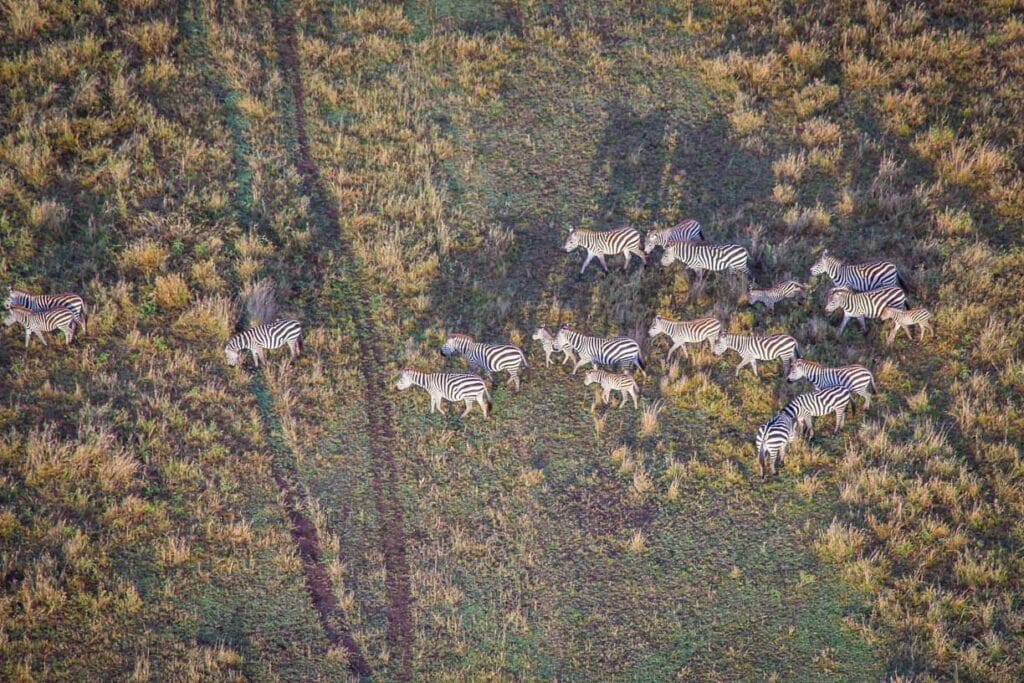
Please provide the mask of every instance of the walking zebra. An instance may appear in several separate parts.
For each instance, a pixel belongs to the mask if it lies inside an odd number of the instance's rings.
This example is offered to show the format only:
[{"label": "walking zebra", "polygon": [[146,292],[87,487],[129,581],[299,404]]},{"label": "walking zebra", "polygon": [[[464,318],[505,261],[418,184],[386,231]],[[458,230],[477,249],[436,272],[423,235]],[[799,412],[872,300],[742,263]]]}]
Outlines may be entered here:
[{"label": "walking zebra", "polygon": [[227,364],[233,368],[239,364],[241,351],[247,350],[251,352],[254,363],[258,369],[261,361],[265,361],[265,349],[276,349],[287,344],[290,352],[289,362],[299,355],[302,349],[302,329],[299,321],[290,319],[278,319],[272,323],[260,325],[232,336],[224,347]]},{"label": "walking zebra", "polygon": [[691,241],[672,243],[666,247],[661,260],[662,266],[668,266],[677,260],[696,272],[698,281],[702,281],[704,271],[718,272],[723,271],[739,272],[749,276],[750,270],[748,265],[749,257],[747,250],[742,246],[734,244],[710,244]]},{"label": "walking zebra", "polygon": [[701,226],[696,220],[687,219],[673,227],[649,232],[646,237],[644,252],[650,254],[657,246],[666,247],[671,244],[686,241],[701,241],[705,239]]},{"label": "walking zebra", "polygon": [[620,410],[625,404],[627,395],[631,397],[634,404],[634,408],[638,408],[638,384],[631,375],[623,373],[614,373],[598,369],[592,369],[586,373],[584,381],[585,387],[598,382],[602,390],[602,399],[605,404],[610,404],[611,390],[619,391],[621,400],[619,406]]},{"label": "walking zebra", "polygon": [[838,332],[838,336],[842,335],[850,319],[855,317],[866,334],[867,330],[865,318],[879,318],[884,310],[889,307],[907,308],[906,295],[900,287],[885,287],[865,292],[855,292],[848,289],[833,289],[830,294],[824,311],[829,314],[838,309],[843,310],[843,319]]},{"label": "walking zebra", "polygon": [[914,325],[918,325],[921,329],[920,338],[923,342],[926,332],[934,334],[931,322],[932,314],[924,308],[917,308],[906,310],[894,307],[888,307],[881,312],[880,317],[883,321],[892,320],[895,324],[886,340],[886,344],[891,344],[900,329],[904,331],[909,339],[913,342],[913,336],[909,328]]},{"label": "walking zebra", "polygon": [[894,264],[886,261],[873,261],[856,264],[844,265],[838,258],[829,255],[827,248],[812,267],[810,272],[812,277],[822,274],[828,274],[836,288],[847,288],[856,292],[863,292],[881,288],[898,286],[905,290],[906,286]]},{"label": "walking zebra", "polygon": [[778,359],[782,360],[784,373],[788,372],[788,364],[794,357],[799,358],[801,354],[797,340],[790,335],[782,334],[768,336],[754,335],[735,335],[725,334],[719,336],[713,344],[712,351],[716,356],[720,356],[728,349],[734,350],[740,355],[742,360],[736,368],[735,376],[738,376],[741,368],[750,363],[754,374],[758,377],[757,361],[762,361]]},{"label": "walking zebra", "polygon": [[576,358],[571,349],[567,348],[559,347],[556,343],[555,337],[544,327],[540,327],[533,334],[532,339],[540,341],[545,352],[546,360],[546,365],[550,366],[552,363],[552,353],[560,350],[563,354],[563,358],[562,365],[570,361],[575,362]]},{"label": "walking zebra", "polygon": [[655,317],[649,330],[649,337],[655,337],[662,333],[670,337],[673,343],[667,355],[666,362],[670,361],[674,352],[680,348],[685,357],[689,357],[685,344],[698,344],[707,340],[712,347],[714,340],[721,334],[722,328],[720,321],[713,317],[703,317],[687,321],[675,321],[663,318],[660,314]]},{"label": "walking zebra", "polygon": [[479,405],[486,419],[489,415],[491,398],[483,378],[476,374],[447,372],[427,373],[407,369],[401,372],[396,385],[398,390],[403,391],[413,386],[417,386],[426,389],[430,396],[432,414],[436,409],[444,415],[445,411],[442,400],[453,402],[463,401],[466,407],[461,417],[467,417],[475,400]]},{"label": "walking zebra", "polygon": [[[870,406],[872,393],[877,393],[877,388],[871,371],[862,365],[855,364],[830,368],[813,361],[805,359],[796,359],[792,363],[786,380],[791,383],[795,382],[802,378],[807,378],[815,388],[819,390],[834,387],[843,387],[863,397],[865,401],[863,406],[865,410]],[[851,408],[855,407],[851,402]]]},{"label": "walking zebra", "polygon": [[449,357],[461,355],[466,357],[472,371],[482,370],[488,379],[493,379],[493,373],[507,371],[509,375],[510,383],[514,383],[517,392],[520,388],[520,371],[527,366],[526,355],[519,347],[509,344],[495,344],[476,342],[472,336],[464,334],[450,334],[440,350],[443,356]]},{"label": "walking zebra", "polygon": [[69,292],[54,294],[33,295],[11,287],[5,303],[5,307],[20,306],[27,308],[33,312],[37,313],[57,307],[66,307],[74,313],[76,323],[81,326],[83,330],[87,332],[87,309],[82,296]]},{"label": "walking zebra", "polygon": [[796,422],[794,416],[786,412],[782,412],[759,427],[756,438],[756,447],[760,472],[762,479],[766,478],[768,469],[774,477],[776,473],[776,461],[783,467],[787,447],[796,435]]},{"label": "walking zebra", "polygon": [[10,326],[16,323],[21,324],[25,330],[25,348],[29,348],[31,337],[33,333],[41,340],[44,346],[48,345],[43,332],[63,331],[67,345],[71,344],[77,323],[75,313],[63,305],[38,312],[34,312],[26,307],[17,304],[10,306],[4,321],[5,326]]},{"label": "walking zebra", "polygon": [[623,270],[627,271],[632,255],[637,255],[644,264],[647,258],[641,248],[641,240],[640,233],[632,227],[624,227],[606,231],[596,231],[580,229],[572,229],[564,246],[565,252],[571,252],[577,248],[582,247],[587,250],[587,256],[580,271],[580,276],[595,256],[604,270],[608,272],[605,256],[621,253],[625,258]]},{"label": "walking zebra", "polygon": [[750,289],[748,295],[749,304],[753,306],[757,303],[764,303],[773,313],[776,304],[791,298],[800,298],[805,296],[806,290],[805,285],[793,280],[788,280],[767,289]]},{"label": "walking zebra", "polygon": [[802,394],[789,402],[784,411],[792,415],[799,425],[806,429],[808,439],[813,438],[813,418],[835,413],[836,423],[834,433],[838,433],[844,425],[846,408],[850,402],[852,394],[848,387],[836,386]]},{"label": "walking zebra", "polygon": [[584,363],[589,363],[595,368],[599,365],[606,365],[616,369],[621,365],[628,367],[634,365],[646,376],[645,368],[641,358],[641,349],[636,341],[628,337],[596,337],[583,335],[563,326],[558,332],[555,342],[562,349],[570,348],[579,356],[573,370],[573,375]]}]

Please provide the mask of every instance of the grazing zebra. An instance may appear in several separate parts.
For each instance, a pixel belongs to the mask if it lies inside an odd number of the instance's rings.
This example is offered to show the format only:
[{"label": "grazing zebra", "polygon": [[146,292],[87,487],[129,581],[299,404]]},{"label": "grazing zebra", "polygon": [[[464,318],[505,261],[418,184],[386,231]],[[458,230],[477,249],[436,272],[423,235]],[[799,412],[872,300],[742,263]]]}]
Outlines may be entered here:
[{"label": "grazing zebra", "polygon": [[749,257],[747,250],[742,246],[734,244],[711,244],[689,241],[670,244],[665,249],[661,261],[662,266],[668,266],[677,260],[697,273],[698,282],[702,280],[704,271],[718,272],[723,271],[739,272],[749,276],[750,270],[748,265]]},{"label": "grazing zebra", "polygon": [[793,280],[788,280],[767,289],[750,289],[748,295],[749,304],[764,303],[773,313],[776,304],[791,298],[799,298],[805,296],[806,290],[805,285]]},{"label": "grazing zebra", "polygon": [[16,323],[21,324],[25,330],[25,347],[29,348],[31,337],[33,333],[41,340],[44,346],[48,345],[43,332],[49,332],[59,330],[63,332],[68,346],[72,341],[77,323],[77,319],[73,311],[68,308],[60,306],[37,312],[33,311],[26,307],[17,304],[10,306],[4,321],[5,326],[10,326]]},{"label": "grazing zebra", "polygon": [[546,365],[550,366],[553,363],[551,357],[553,352],[560,351],[564,354],[562,364],[570,361],[575,362],[576,358],[571,349],[559,347],[556,343],[555,337],[544,327],[540,327],[533,334],[532,339],[540,341],[545,352],[546,358]]},{"label": "grazing zebra", "polygon": [[520,371],[527,366],[526,355],[519,347],[509,344],[495,344],[476,342],[472,336],[463,334],[450,334],[440,350],[443,356],[449,357],[461,355],[466,357],[472,371],[482,370],[488,379],[493,379],[493,373],[508,371],[510,383],[514,383],[517,392],[520,388]]},{"label": "grazing zebra", "polygon": [[706,340],[712,345],[714,340],[721,334],[722,328],[720,321],[713,317],[703,317],[687,321],[675,321],[663,318],[660,314],[655,317],[649,330],[649,337],[655,337],[661,334],[665,334],[671,338],[673,343],[667,355],[666,362],[671,360],[673,353],[678,349],[682,349],[685,358],[689,356],[685,344],[698,344]]},{"label": "grazing zebra", "polygon": [[783,467],[787,447],[796,435],[796,422],[794,416],[786,412],[782,412],[759,427],[756,438],[756,447],[760,472],[762,479],[766,478],[769,468],[772,475],[776,475],[776,461]]},{"label": "grazing zebra", "polygon": [[920,338],[923,342],[926,332],[934,334],[931,322],[932,314],[924,308],[917,308],[906,310],[894,307],[888,307],[881,312],[880,317],[883,321],[893,320],[895,324],[886,340],[886,344],[891,344],[900,329],[904,331],[909,339],[914,340],[909,327],[915,325],[920,326],[921,330]]},{"label": "grazing zebra", "polygon": [[272,323],[260,325],[232,336],[224,348],[227,364],[233,368],[239,364],[241,351],[247,350],[251,352],[255,366],[259,367],[261,361],[265,360],[265,349],[276,349],[287,344],[290,352],[289,362],[300,354],[302,347],[302,330],[300,322],[292,319],[278,319]]},{"label": "grazing zebra", "polygon": [[624,227],[606,231],[595,231],[580,229],[572,229],[564,246],[565,252],[571,252],[577,248],[582,247],[587,250],[587,256],[580,271],[580,276],[595,256],[607,273],[608,271],[604,256],[622,253],[625,258],[623,270],[627,270],[632,256],[637,255],[644,264],[647,258],[641,248],[641,240],[640,233],[632,227]]},{"label": "grazing zebra", "polygon": [[813,438],[813,418],[834,413],[836,418],[835,434],[840,431],[845,421],[845,414],[847,406],[850,402],[852,394],[848,387],[836,386],[803,394],[791,400],[784,410],[797,420],[798,425],[805,428],[809,439]]},{"label": "grazing zebra", "polygon": [[[831,368],[806,359],[796,359],[792,363],[786,380],[791,383],[806,377],[817,390],[833,387],[843,387],[863,397],[865,401],[863,406],[865,410],[870,406],[872,393],[877,393],[877,388],[871,371],[862,365],[855,364]],[[851,408],[856,407],[851,402]]]},{"label": "grazing zebra", "polygon": [[701,225],[695,220],[687,219],[673,227],[649,232],[646,237],[644,252],[650,254],[657,246],[666,247],[671,244],[686,241],[701,241],[705,239]]},{"label": "grazing zebra", "polygon": [[602,399],[605,404],[610,404],[611,390],[619,391],[621,400],[619,406],[620,410],[624,405],[627,394],[633,399],[634,408],[638,408],[638,385],[631,375],[623,373],[614,373],[598,369],[592,369],[586,373],[584,382],[587,386],[594,383],[599,383],[602,390]]},{"label": "grazing zebra", "polygon": [[800,352],[797,340],[790,335],[782,334],[768,336],[754,335],[735,335],[726,334],[718,336],[711,349],[715,355],[720,356],[728,349],[733,349],[740,355],[742,360],[736,368],[736,377],[744,365],[750,364],[754,374],[758,377],[757,361],[781,359],[783,363],[784,373],[788,372],[789,362],[794,358],[800,358]]},{"label": "grazing zebra", "polygon": [[900,287],[885,287],[865,292],[854,292],[848,289],[833,289],[830,294],[825,308],[825,312],[829,314],[840,308],[843,312],[843,319],[837,334],[842,335],[850,319],[855,317],[866,334],[867,330],[865,317],[879,318],[884,310],[889,307],[906,308],[906,295]]},{"label": "grazing zebra", "polygon": [[427,373],[407,369],[401,373],[396,385],[398,390],[403,391],[414,385],[426,389],[430,396],[431,404],[431,414],[436,409],[444,415],[443,399],[452,402],[464,401],[466,407],[461,417],[467,417],[475,400],[479,405],[486,419],[489,415],[491,398],[483,378],[476,374],[447,372]]},{"label": "grazing zebra", "polygon": [[628,367],[634,365],[646,376],[646,372],[641,356],[641,349],[636,341],[628,337],[596,337],[582,335],[564,326],[558,332],[555,342],[562,349],[571,349],[579,356],[573,370],[573,375],[584,363],[589,363],[595,368],[599,365],[606,365],[616,369],[621,365]]},{"label": "grazing zebra", "polygon": [[74,313],[76,323],[82,327],[83,331],[87,331],[87,309],[82,297],[76,294],[68,292],[56,294],[33,295],[11,287],[4,307],[21,306],[37,313],[57,307],[66,307]]},{"label": "grazing zebra", "polygon": [[886,261],[874,261],[857,264],[845,265],[837,258],[829,255],[827,248],[818,260],[811,268],[811,277],[826,273],[832,280],[835,288],[846,288],[858,292],[868,291],[885,287],[893,287],[898,286],[905,290],[906,286],[894,264]]}]

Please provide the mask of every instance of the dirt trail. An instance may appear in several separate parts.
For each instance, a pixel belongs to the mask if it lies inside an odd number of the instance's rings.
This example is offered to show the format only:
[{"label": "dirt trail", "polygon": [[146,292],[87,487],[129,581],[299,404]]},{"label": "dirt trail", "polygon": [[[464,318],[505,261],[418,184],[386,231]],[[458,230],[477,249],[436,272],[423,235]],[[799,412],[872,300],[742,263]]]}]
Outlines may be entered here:
[{"label": "dirt trail", "polygon": [[296,152],[295,165],[302,177],[305,191],[322,222],[320,240],[341,254],[342,286],[347,289],[345,300],[356,330],[360,354],[359,370],[363,377],[362,400],[367,409],[375,502],[380,520],[388,599],[387,615],[387,642],[399,660],[398,675],[400,680],[411,680],[412,631],[410,575],[405,546],[403,510],[395,495],[398,490],[398,470],[394,454],[396,442],[392,407],[387,379],[382,369],[386,365],[387,355],[380,343],[368,287],[359,262],[340,227],[338,208],[326,187],[309,147],[304,92],[296,43],[294,18],[288,10],[276,6],[273,15],[274,29],[283,79],[291,90],[293,100]]}]

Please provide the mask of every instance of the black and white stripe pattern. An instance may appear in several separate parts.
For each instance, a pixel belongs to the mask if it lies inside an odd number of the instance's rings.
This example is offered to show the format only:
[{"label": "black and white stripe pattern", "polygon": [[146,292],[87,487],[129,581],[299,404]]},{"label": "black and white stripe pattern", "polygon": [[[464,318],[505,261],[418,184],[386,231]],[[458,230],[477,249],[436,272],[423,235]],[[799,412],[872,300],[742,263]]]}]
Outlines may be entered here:
[{"label": "black and white stripe pattern", "polygon": [[37,313],[58,307],[65,307],[74,313],[76,323],[87,332],[87,309],[83,298],[76,294],[68,292],[53,294],[34,295],[11,287],[4,307],[20,306]]},{"label": "black and white stripe pattern", "polygon": [[622,254],[625,258],[623,270],[628,269],[632,254],[638,256],[642,262],[646,262],[646,257],[641,248],[641,237],[639,232],[630,226],[606,231],[595,231],[580,229],[575,229],[571,231],[564,246],[565,252],[571,252],[577,248],[582,247],[587,250],[587,256],[580,271],[581,276],[592,259],[596,257],[606,272],[608,271],[605,255]]},{"label": "black and white stripe pattern", "polygon": [[665,249],[661,261],[662,266],[670,266],[674,261],[679,261],[697,273],[698,281],[702,279],[705,271],[717,272],[728,271],[742,273],[749,276],[750,272],[748,264],[749,255],[746,249],[740,245],[732,244],[709,244],[701,242],[687,241],[668,245]]},{"label": "black and white stripe pattern", "polygon": [[687,219],[673,227],[649,232],[646,237],[644,252],[650,254],[657,246],[666,247],[671,244],[686,241],[701,241],[705,239],[701,226],[696,220]]},{"label": "black and white stripe pattern", "polygon": [[483,378],[476,374],[447,372],[433,373],[425,373],[413,370],[404,370],[400,375],[396,385],[398,390],[403,391],[413,386],[421,387],[429,393],[432,413],[437,409],[440,413],[445,413],[443,400],[454,402],[464,401],[466,407],[461,417],[466,417],[471,410],[474,402],[479,404],[485,418],[489,416],[490,396]]},{"label": "black and white stripe pattern", "polygon": [[886,308],[893,307],[906,308],[906,295],[900,287],[885,287],[864,292],[857,292],[841,288],[832,290],[825,308],[826,313],[831,313],[838,309],[843,311],[843,319],[837,334],[841,336],[851,318],[856,318],[862,329],[866,334],[867,329],[865,318],[880,318],[882,313]]},{"label": "black and white stripe pattern", "polygon": [[727,334],[718,336],[712,349],[715,354],[719,356],[729,349],[735,350],[741,357],[741,362],[736,368],[736,376],[738,376],[741,368],[749,363],[753,372],[758,377],[757,361],[780,359],[783,361],[784,372],[788,372],[788,364],[794,357],[799,358],[800,352],[797,340],[790,335],[782,334],[768,336],[754,335],[731,335]]},{"label": "black and white stripe pattern", "polygon": [[658,314],[649,329],[649,337],[655,337],[662,333],[670,337],[673,343],[667,355],[666,362],[671,360],[673,354],[677,349],[682,349],[684,357],[689,357],[685,344],[698,344],[706,340],[710,347],[722,331],[722,326],[719,320],[713,317],[703,317],[687,321],[677,321],[666,319]]},{"label": "black and white stripe pattern", "polygon": [[21,324],[25,329],[25,347],[29,348],[31,337],[34,334],[40,339],[45,347],[47,342],[43,333],[58,330],[63,331],[67,346],[72,341],[77,323],[77,318],[74,312],[67,308],[62,306],[52,308],[39,312],[35,312],[26,307],[19,305],[10,306],[4,321],[5,325]]},{"label": "black and white stripe pattern", "polygon": [[935,334],[931,324],[932,314],[924,308],[917,308],[906,310],[900,308],[890,307],[882,311],[880,317],[883,321],[892,320],[894,325],[886,341],[887,344],[891,344],[900,329],[904,331],[909,339],[913,342],[913,336],[910,330],[910,326],[917,325],[921,328],[920,338],[922,342],[927,333]]},{"label": "black and white stripe pattern", "polygon": [[634,408],[638,408],[638,385],[631,375],[622,373],[614,373],[598,369],[592,369],[585,374],[584,385],[598,383],[602,388],[602,399],[605,404],[610,403],[610,395],[613,390],[620,392],[620,400],[619,409],[625,405],[627,395],[631,397],[634,404]]},{"label": "black and white stripe pattern", "polygon": [[819,390],[834,387],[840,387],[845,388],[865,398],[864,410],[870,406],[872,393],[878,393],[871,371],[862,365],[854,364],[837,367],[826,367],[816,362],[804,359],[796,359],[792,363],[786,380],[791,383],[803,378],[808,379],[815,388]]},{"label": "black and white stripe pattern", "polygon": [[571,349],[557,346],[555,337],[545,327],[541,327],[536,330],[532,336],[533,340],[540,341],[545,353],[546,365],[550,366],[553,362],[551,357],[554,352],[561,351],[563,354],[563,365],[567,362],[575,362],[576,358]]},{"label": "black and white stripe pattern", "polygon": [[472,371],[483,371],[488,378],[493,380],[493,373],[507,371],[509,375],[510,383],[514,384],[517,391],[520,387],[520,371],[527,367],[526,355],[519,347],[509,344],[495,344],[476,342],[472,336],[463,334],[450,334],[439,351],[447,357],[463,355],[467,360]]},{"label": "black and white stripe pattern", "polygon": [[776,304],[791,298],[799,298],[805,295],[806,289],[804,285],[794,280],[788,280],[766,289],[750,289],[748,295],[748,300],[750,305],[754,305],[758,303],[764,303],[773,313]]},{"label": "black and white stripe pattern", "polygon": [[290,359],[297,357],[301,351],[302,345],[301,341],[302,333],[301,323],[297,320],[287,319],[278,319],[272,323],[261,325],[232,336],[224,348],[227,364],[232,367],[238,366],[240,359],[240,354],[245,350],[250,350],[255,366],[259,367],[260,363],[265,360],[265,349],[276,349],[287,344],[290,352]]},{"label": "black and white stripe pattern", "polygon": [[615,337],[607,338],[582,335],[566,327],[562,327],[556,337],[556,344],[562,348],[570,348],[577,354],[579,359],[574,366],[573,375],[584,363],[589,363],[595,368],[601,364],[616,369],[620,367],[628,368],[634,365],[647,376],[642,360],[640,346],[636,341],[628,337]]},{"label": "black and white stripe pattern", "polygon": [[845,265],[837,258],[828,254],[827,248],[810,270],[812,276],[823,274],[828,274],[836,288],[845,288],[858,292],[863,292],[886,287],[899,287],[906,289],[905,285],[896,267],[893,263],[885,261],[876,261]]},{"label": "black and white stripe pattern", "polygon": [[800,395],[789,402],[784,411],[792,415],[803,428],[807,430],[808,439],[813,438],[813,418],[830,414],[834,414],[836,418],[835,434],[839,432],[844,424],[846,408],[850,402],[852,394],[849,388],[840,386],[822,389]]},{"label": "black and white stripe pattern", "polygon": [[790,413],[782,412],[759,427],[756,438],[756,448],[761,477],[765,478],[769,470],[772,475],[776,475],[776,462],[783,467],[786,450],[796,435],[797,431],[795,418]]}]

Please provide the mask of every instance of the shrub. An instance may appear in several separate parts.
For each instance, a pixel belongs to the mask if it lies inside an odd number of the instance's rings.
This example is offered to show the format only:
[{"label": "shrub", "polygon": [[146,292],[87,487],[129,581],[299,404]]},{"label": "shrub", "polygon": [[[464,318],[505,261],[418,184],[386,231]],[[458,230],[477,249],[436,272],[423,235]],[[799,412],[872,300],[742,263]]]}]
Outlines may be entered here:
[{"label": "shrub", "polygon": [[166,276],[157,276],[153,293],[154,301],[159,308],[168,311],[180,310],[188,304],[190,297],[190,293],[186,282],[180,275],[173,274]]}]

